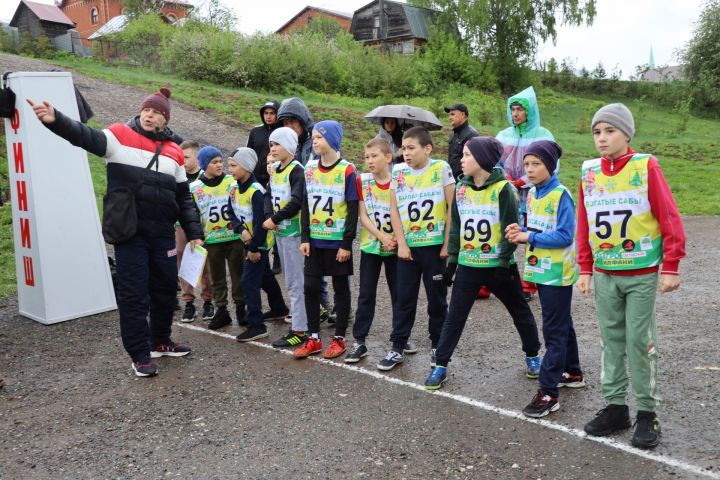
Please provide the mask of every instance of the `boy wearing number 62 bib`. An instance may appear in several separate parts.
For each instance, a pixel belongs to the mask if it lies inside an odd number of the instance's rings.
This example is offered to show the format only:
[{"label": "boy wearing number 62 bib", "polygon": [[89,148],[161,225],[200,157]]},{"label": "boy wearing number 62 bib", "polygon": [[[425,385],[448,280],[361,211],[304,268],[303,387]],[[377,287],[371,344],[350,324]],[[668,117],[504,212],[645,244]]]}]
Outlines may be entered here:
[{"label": "boy wearing number 62 bib", "polygon": [[577,239],[580,274],[577,284],[583,294],[589,293],[594,264],[596,309],[602,341],[602,392],[608,406],[583,427],[589,435],[604,436],[631,426],[626,399],[628,391],[628,363],[632,381],[633,393],[638,410],[632,445],[641,448],[652,448],[659,444],[660,425],[655,412],[659,399],[657,390],[659,354],[655,313],[655,303],[658,286],[661,293],[673,291],[680,286],[678,271],[679,262],[685,255],[685,234],[675,201],[657,160],[650,155],[637,153],[628,146],[635,132],[633,115],[624,104],[608,104],[598,110],[592,120],[592,134],[601,158],[583,162],[579,198]]},{"label": "boy wearing number 62 bib", "polygon": [[316,123],[312,132],[312,147],[319,159],[309,160],[305,167],[307,198],[302,206],[301,221],[302,226],[300,251],[305,257],[305,308],[307,313],[309,337],[302,345],[294,350],[293,355],[297,358],[303,358],[322,351],[322,343],[319,336],[321,284],[324,276],[331,276],[335,295],[335,308],[337,315],[335,334],[324,354],[324,358],[337,358],[346,351],[345,335],[350,311],[350,289],[348,276],[353,274],[352,244],[356,234],[358,218],[358,200],[355,167],[340,156],[340,147],[343,131],[339,122],[327,120]]},{"label": "boy wearing number 62 bib", "polygon": [[197,180],[190,184],[190,191],[199,210],[206,238],[207,264],[210,269],[214,302],[217,309],[207,328],[215,330],[231,324],[232,320],[227,308],[228,297],[226,262],[230,272],[232,297],[236,307],[236,316],[239,325],[245,325],[245,302],[241,285],[244,257],[243,243],[240,236],[233,231],[229,213],[228,196],[235,182],[232,176],[225,174],[223,170],[223,155],[215,146],[204,146],[198,152],[198,161],[203,172]]},{"label": "boy wearing number 62 bib", "polygon": [[516,222],[505,228],[506,239],[515,244],[528,243],[525,253],[524,279],[537,285],[542,312],[543,323],[542,327],[546,350],[542,363],[539,379],[540,388],[530,403],[522,411],[528,417],[540,418],[559,409],[559,387],[579,388],[585,386],[579,360],[578,347],[571,314],[572,292],[577,276],[575,260],[575,208],[571,194],[554,173],[563,150],[554,141],[542,140],[531,143],[524,155],[525,174],[533,185],[528,194],[526,208],[527,218],[526,227],[520,227]]},{"label": "boy wearing number 62 bib", "polygon": [[446,369],[461,336],[479,288],[484,285],[501,301],[508,311],[521,338],[529,378],[538,378],[541,359],[538,354],[540,347],[536,323],[533,314],[523,296],[522,287],[514,257],[516,246],[505,239],[504,232],[507,226],[517,222],[518,214],[517,190],[506,179],[502,169],[496,166],[502,154],[502,144],[493,137],[477,137],[468,141],[464,146],[461,166],[463,173],[455,190],[455,198],[452,205],[452,223],[449,242],[449,260],[445,280],[450,285],[456,272],[447,320],[443,326],[436,353],[437,362],[424,384],[426,389],[433,390],[441,388],[447,377]]},{"label": "boy wearing number 62 bib", "polygon": [[433,149],[432,137],[424,127],[412,127],[404,133],[402,143],[404,164],[394,165],[390,190],[391,220],[398,246],[397,283],[397,298],[393,308],[392,332],[391,336],[392,350],[376,365],[379,370],[390,370],[403,361],[403,353],[407,348],[408,342],[415,320],[418,296],[421,279],[424,284],[428,304],[427,309],[431,347],[430,358],[433,365],[435,349],[447,314],[447,287],[443,279],[447,254],[449,211],[455,182],[448,162],[429,158]]}]

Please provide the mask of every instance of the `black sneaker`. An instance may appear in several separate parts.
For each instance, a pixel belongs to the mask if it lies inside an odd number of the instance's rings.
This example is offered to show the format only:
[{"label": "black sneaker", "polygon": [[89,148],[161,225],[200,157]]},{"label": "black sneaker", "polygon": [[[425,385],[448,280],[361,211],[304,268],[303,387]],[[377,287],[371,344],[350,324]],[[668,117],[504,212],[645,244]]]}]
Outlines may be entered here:
[{"label": "black sneaker", "polygon": [[584,379],[582,374],[571,374],[564,371],[558,384],[558,387],[577,388],[581,388],[586,386]]},{"label": "black sneaker", "polygon": [[190,347],[188,347],[179,345],[171,341],[165,343],[161,343],[155,346],[151,351],[151,358],[157,358],[165,356],[174,357],[178,357],[185,356],[192,352]]},{"label": "black sneaker", "polygon": [[276,348],[281,348],[296,347],[303,343],[307,340],[308,336],[306,332],[295,332],[291,330],[284,336],[272,342],[272,346]]},{"label": "black sneaker", "polygon": [[204,302],[203,306],[202,319],[205,320],[209,320],[213,318],[215,313],[214,307],[212,301],[208,300]]},{"label": "black sneaker", "polygon": [[281,262],[279,254],[278,254],[276,250],[273,254],[273,259],[272,266],[271,270],[274,275],[277,275],[282,272]]},{"label": "black sneaker", "polygon": [[337,321],[337,314],[335,310],[333,309],[330,314],[329,314],[327,319],[328,325],[335,325]]},{"label": "black sneaker", "polygon": [[379,370],[387,371],[392,369],[396,366],[403,362],[403,357],[401,353],[392,350],[376,365]]},{"label": "black sneaker", "polygon": [[249,324],[246,318],[246,311],[244,306],[240,307],[236,307],[236,316],[237,322],[239,326],[248,326]]},{"label": "black sneaker", "polygon": [[558,410],[560,406],[557,398],[544,393],[542,390],[539,390],[528,405],[523,409],[522,413],[526,416],[534,418],[542,418],[550,413]]},{"label": "black sneaker", "polygon": [[145,377],[154,376],[158,374],[158,369],[156,363],[152,359],[148,359],[144,361],[132,362],[132,368],[136,376],[141,377]]},{"label": "black sneaker", "polygon": [[412,354],[417,353],[419,349],[417,345],[413,342],[408,341],[403,349],[403,354]]},{"label": "black sneaker", "polygon": [[629,408],[625,405],[617,405],[611,404],[598,412],[595,418],[586,424],[583,428],[588,435],[599,436],[606,436],[616,431],[626,429],[631,427],[631,423],[629,415]]},{"label": "black sneaker", "polygon": [[226,306],[221,306],[223,307],[218,307],[212,319],[208,325],[208,329],[215,330],[230,325],[232,322],[232,320]]},{"label": "black sneaker", "polygon": [[185,323],[189,323],[194,321],[196,313],[196,309],[193,303],[186,303],[185,307],[184,312],[181,318],[181,322]]},{"label": "black sneaker", "polygon": [[352,346],[350,351],[346,355],[345,360],[344,358],[345,363],[356,363],[360,361],[364,357],[368,354],[368,349],[364,344],[356,343]]},{"label": "black sneaker", "polygon": [[289,316],[289,311],[287,308],[286,310],[277,312],[269,311],[263,313],[262,315],[263,321],[283,320],[288,314]]},{"label": "black sneaker", "polygon": [[265,325],[258,326],[250,326],[242,333],[236,336],[236,340],[240,342],[247,342],[261,338],[267,337],[268,335],[267,329]]},{"label": "black sneaker", "polygon": [[645,449],[655,448],[659,443],[659,439],[661,432],[659,420],[657,416],[654,412],[644,411],[637,411],[636,426],[632,440],[632,445],[638,448]]}]

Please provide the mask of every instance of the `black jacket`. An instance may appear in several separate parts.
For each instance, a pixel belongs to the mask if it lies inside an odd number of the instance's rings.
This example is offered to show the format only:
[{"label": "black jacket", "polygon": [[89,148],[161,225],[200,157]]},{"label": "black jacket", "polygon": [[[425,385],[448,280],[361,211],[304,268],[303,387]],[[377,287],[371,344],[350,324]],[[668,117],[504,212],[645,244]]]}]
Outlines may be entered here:
[{"label": "black jacket", "polygon": [[[198,210],[189,191],[182,150],[172,139],[172,132],[166,130],[158,133],[143,131],[135,121],[128,124],[114,124],[103,130],[95,129],[73,120],[56,110],[56,121],[46,127],[72,144],[106,159],[107,165],[107,191],[123,186],[133,188],[140,183],[140,187],[134,192],[138,216],[138,233],[142,235],[166,237],[174,237],[174,223],[178,219],[189,240],[204,238]],[[158,148],[162,147],[154,169],[145,168]]]},{"label": "black jacket", "polygon": [[266,124],[262,124],[253,128],[249,134],[247,146],[256,152],[258,159],[256,166],[253,172],[255,179],[266,188],[269,181],[269,176],[267,172],[267,157],[270,151],[269,144],[269,139],[271,132],[277,128],[277,124],[270,125]]},{"label": "black jacket", "polygon": [[463,148],[466,142],[471,138],[479,136],[479,133],[466,121],[464,124],[454,129],[452,134],[448,141],[448,162],[451,168],[454,178],[457,179],[462,172],[460,161],[463,156]]}]

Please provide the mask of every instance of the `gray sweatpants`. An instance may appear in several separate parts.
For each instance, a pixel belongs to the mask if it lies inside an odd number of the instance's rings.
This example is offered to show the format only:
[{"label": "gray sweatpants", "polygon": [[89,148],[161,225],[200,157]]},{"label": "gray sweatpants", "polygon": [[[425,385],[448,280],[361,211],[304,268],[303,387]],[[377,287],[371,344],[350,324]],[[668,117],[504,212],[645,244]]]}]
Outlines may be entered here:
[{"label": "gray sweatpants", "polygon": [[299,251],[301,240],[299,236],[291,237],[275,236],[277,244],[286,285],[290,299],[290,310],[292,317],[292,330],[306,332],[308,328],[304,297],[304,261],[305,257]]}]

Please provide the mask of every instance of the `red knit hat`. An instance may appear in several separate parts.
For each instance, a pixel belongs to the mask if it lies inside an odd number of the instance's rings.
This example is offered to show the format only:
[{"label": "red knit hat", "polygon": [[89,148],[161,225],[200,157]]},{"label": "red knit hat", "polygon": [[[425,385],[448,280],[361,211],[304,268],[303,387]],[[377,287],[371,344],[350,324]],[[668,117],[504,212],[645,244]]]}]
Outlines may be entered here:
[{"label": "red knit hat", "polygon": [[156,93],[150,95],[145,98],[140,106],[140,110],[147,108],[152,108],[160,112],[169,123],[171,109],[169,99],[171,96],[171,91],[167,88],[163,87]]}]

